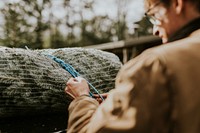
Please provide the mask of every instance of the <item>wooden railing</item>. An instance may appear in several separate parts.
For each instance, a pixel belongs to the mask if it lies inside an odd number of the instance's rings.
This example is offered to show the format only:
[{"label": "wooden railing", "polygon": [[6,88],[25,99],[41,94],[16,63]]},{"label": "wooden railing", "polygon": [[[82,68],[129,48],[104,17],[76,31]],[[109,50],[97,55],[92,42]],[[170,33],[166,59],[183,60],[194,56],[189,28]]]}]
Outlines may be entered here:
[{"label": "wooden railing", "polygon": [[98,49],[106,51],[111,52],[119,56],[120,60],[124,63],[125,63],[129,60],[133,58],[139,54],[146,49],[155,46],[160,45],[162,43],[160,38],[153,36],[143,36],[145,37],[141,37],[132,39],[125,41],[121,41],[108,43],[96,45],[94,45],[83,47],[86,48],[91,48]]}]

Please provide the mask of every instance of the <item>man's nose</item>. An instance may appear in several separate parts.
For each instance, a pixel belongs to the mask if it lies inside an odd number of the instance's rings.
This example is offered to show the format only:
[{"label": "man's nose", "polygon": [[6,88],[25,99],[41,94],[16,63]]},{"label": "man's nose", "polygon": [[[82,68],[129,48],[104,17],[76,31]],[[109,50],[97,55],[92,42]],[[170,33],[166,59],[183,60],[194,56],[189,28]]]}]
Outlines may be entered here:
[{"label": "man's nose", "polygon": [[154,25],[153,28],[153,35],[159,36],[159,31],[158,26]]}]

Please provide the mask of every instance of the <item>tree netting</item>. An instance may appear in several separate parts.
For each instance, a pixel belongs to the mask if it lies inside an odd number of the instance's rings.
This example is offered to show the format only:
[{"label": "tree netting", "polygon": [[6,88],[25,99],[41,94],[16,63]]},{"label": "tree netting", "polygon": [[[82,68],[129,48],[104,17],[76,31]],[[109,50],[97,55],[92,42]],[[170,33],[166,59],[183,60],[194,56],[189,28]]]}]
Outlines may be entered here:
[{"label": "tree netting", "polygon": [[[53,49],[37,50],[28,50],[16,48],[11,48],[1,47],[0,50],[0,117],[5,117],[27,115],[33,115],[50,113],[61,112],[65,112],[67,107],[71,101],[71,97],[64,93],[64,89],[66,85],[67,80],[72,76],[57,63],[46,55],[52,55],[56,57],[61,59],[74,67],[76,71],[80,73],[82,77],[86,78],[100,93],[107,92],[114,88],[115,78],[122,64],[121,63],[116,55],[106,52],[98,50],[93,49],[73,48]],[[91,92],[95,92],[92,89]]]}]

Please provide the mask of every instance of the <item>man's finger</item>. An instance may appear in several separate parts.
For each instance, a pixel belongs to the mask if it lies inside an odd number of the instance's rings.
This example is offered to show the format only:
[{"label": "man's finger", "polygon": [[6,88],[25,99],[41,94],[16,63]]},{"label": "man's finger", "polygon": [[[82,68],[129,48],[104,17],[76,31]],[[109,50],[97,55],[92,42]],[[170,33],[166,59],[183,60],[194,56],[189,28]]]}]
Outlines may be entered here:
[{"label": "man's finger", "polygon": [[70,90],[67,86],[65,89],[65,93],[69,95],[73,98],[75,98],[71,90],[71,88]]},{"label": "man's finger", "polygon": [[65,92],[73,98],[74,98],[76,97],[71,94],[72,93],[67,92]]},{"label": "man's finger", "polygon": [[[100,94],[103,98],[107,98],[108,94],[109,93],[102,93],[104,94]],[[96,98],[100,98],[99,94],[94,94],[92,95]]]}]

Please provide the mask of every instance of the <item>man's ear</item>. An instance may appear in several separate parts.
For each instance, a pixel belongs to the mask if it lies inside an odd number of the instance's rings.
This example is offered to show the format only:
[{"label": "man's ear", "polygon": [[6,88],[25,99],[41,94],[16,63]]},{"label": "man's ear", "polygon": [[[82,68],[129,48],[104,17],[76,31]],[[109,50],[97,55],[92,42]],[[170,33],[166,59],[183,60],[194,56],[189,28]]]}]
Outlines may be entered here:
[{"label": "man's ear", "polygon": [[183,10],[184,4],[184,0],[174,0],[174,4],[173,2],[174,5],[176,14],[180,14]]}]

